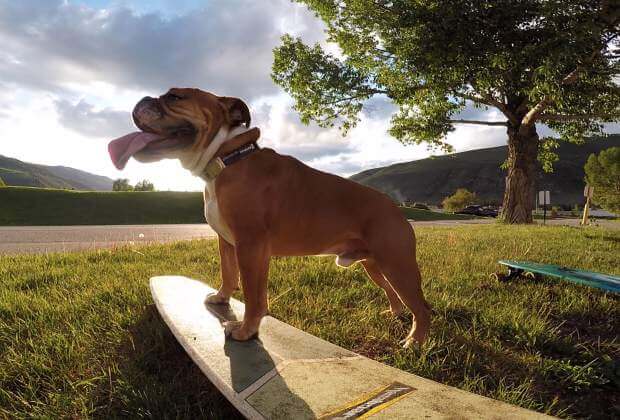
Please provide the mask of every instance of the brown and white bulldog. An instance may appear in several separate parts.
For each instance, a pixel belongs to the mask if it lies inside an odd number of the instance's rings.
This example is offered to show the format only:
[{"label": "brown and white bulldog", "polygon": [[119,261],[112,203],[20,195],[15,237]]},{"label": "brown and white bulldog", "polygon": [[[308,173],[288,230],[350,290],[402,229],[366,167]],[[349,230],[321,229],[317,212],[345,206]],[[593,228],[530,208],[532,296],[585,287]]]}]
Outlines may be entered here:
[{"label": "brown and white bulldog", "polygon": [[386,292],[392,314],[399,316],[405,310],[403,303],[414,315],[413,326],[403,342],[405,346],[425,340],[430,326],[430,308],[423,296],[420,273],[416,260],[416,243],[412,228],[392,200],[380,192],[340,177],[310,168],[296,159],[256,145],[260,133],[257,128],[250,128],[250,113],[246,104],[238,98],[222,97],[197,89],[174,88],[158,98],[144,97],[133,110],[133,120],[141,131],[113,140],[109,146],[110,155],[117,168],[122,169],[131,156],[144,163],[169,158],[179,159],[183,166],[206,181],[204,196],[206,221],[218,233],[221,264],[222,286],[216,294],[207,297],[207,303],[227,304],[233,292],[238,289],[240,277],[246,306],[243,322],[227,323],[225,332],[235,340],[247,340],[257,336],[261,319],[268,311],[267,280],[271,256],[336,255],[336,263],[344,268],[360,261],[371,279]]}]

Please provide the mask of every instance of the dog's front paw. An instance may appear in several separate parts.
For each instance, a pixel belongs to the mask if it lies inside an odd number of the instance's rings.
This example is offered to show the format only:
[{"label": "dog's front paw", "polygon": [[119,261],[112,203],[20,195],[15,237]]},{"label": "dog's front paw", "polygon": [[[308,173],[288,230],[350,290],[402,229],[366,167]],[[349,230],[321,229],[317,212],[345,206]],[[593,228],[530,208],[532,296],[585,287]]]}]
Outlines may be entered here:
[{"label": "dog's front paw", "polygon": [[258,332],[249,330],[241,321],[229,321],[224,323],[224,330],[225,336],[233,340],[238,341],[247,341],[258,337]]},{"label": "dog's front paw", "polygon": [[208,295],[205,299],[205,303],[209,304],[213,304],[222,305],[229,304],[229,299],[231,298],[218,294],[220,293],[215,293]]}]

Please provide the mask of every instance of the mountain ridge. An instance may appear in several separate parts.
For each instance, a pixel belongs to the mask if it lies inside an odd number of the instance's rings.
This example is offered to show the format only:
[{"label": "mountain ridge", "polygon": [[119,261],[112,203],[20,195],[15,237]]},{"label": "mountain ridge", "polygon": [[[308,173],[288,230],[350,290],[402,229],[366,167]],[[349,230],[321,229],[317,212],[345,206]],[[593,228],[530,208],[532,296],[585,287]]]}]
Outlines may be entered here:
[{"label": "mountain ridge", "polygon": [[85,191],[111,191],[113,182],[111,178],[64,166],[51,166],[31,163],[0,155],[0,176],[7,185],[12,186],[20,186],[46,188],[50,188],[71,189]]},{"label": "mountain ridge", "polygon": [[[499,146],[438,156],[376,168],[368,169],[350,177],[351,179],[384,192],[399,202],[423,202],[431,204],[438,204],[446,197],[454,193],[457,188],[465,188],[476,193],[481,202],[500,204],[503,198],[506,172],[500,167],[507,156],[507,146]],[[545,173],[539,170],[536,189],[551,191],[551,200],[554,205],[570,205],[583,203],[584,173],[583,167],[589,155],[611,147],[620,147],[620,135],[616,134],[600,139],[591,139],[580,145],[562,143],[556,151],[560,159],[554,165],[554,173]]]}]

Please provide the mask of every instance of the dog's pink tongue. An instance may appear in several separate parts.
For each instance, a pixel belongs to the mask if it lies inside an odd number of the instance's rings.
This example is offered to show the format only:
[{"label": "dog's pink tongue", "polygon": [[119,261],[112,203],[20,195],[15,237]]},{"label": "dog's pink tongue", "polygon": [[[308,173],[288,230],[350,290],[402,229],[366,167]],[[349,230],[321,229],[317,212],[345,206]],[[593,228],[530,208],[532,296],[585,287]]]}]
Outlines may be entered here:
[{"label": "dog's pink tongue", "polygon": [[123,136],[110,142],[108,146],[108,150],[113,163],[117,169],[122,170],[133,155],[147,146],[150,142],[161,139],[161,136],[154,134],[138,131]]}]

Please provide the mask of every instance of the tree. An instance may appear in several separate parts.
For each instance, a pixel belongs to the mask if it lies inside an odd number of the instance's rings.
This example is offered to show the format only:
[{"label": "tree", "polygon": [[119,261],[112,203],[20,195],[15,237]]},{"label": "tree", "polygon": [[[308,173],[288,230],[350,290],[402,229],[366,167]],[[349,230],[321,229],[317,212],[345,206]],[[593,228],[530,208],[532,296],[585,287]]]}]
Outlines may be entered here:
[{"label": "tree", "polygon": [[[303,122],[315,121],[323,127],[338,125],[344,132],[355,125],[366,101],[377,94],[387,96],[400,110],[392,117],[390,133],[404,143],[428,143],[433,146],[451,150],[445,139],[456,123],[506,127],[508,148],[506,184],[502,218],[508,223],[532,223],[538,157],[547,169],[555,158],[556,139],[539,139],[536,123],[545,123],[557,132],[562,140],[579,143],[587,136],[603,134],[603,123],[620,120],[620,88],[613,80],[619,73],[620,3],[616,0],[497,0],[491,1],[453,0],[416,1],[412,0],[295,0],[306,4],[326,24],[328,40],[339,45],[342,58],[326,53],[319,45],[307,46],[300,39],[285,35],[280,46],[275,49],[272,78],[291,94]],[[467,105],[498,110],[501,118],[495,121],[464,119],[458,115]]]},{"label": "tree", "polygon": [[445,211],[452,212],[458,211],[476,202],[476,194],[471,192],[464,188],[459,188],[453,195],[444,199],[442,203]]},{"label": "tree", "polygon": [[613,147],[600,152],[599,155],[591,154],[588,159],[584,168],[586,175],[586,182],[590,185],[594,187],[593,201],[597,204],[606,209],[616,213],[620,213],[620,147]]},{"label": "tree", "polygon": [[129,184],[129,180],[127,179],[116,179],[113,183],[113,191],[133,191],[134,187]]},{"label": "tree", "polygon": [[147,180],[144,180],[137,183],[134,188],[134,191],[155,191],[154,184]]}]

